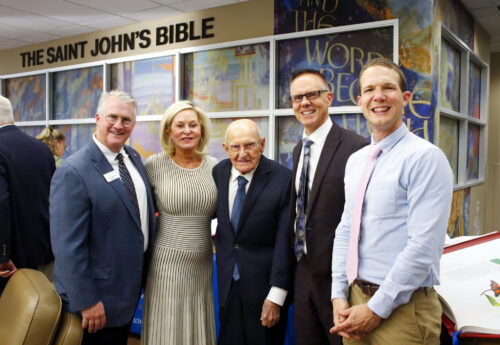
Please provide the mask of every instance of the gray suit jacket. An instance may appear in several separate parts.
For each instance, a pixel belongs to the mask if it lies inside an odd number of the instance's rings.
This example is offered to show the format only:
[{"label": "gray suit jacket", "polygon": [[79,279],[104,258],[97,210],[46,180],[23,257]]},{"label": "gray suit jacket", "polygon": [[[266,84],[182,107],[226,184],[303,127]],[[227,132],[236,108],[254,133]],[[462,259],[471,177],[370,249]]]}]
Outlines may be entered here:
[{"label": "gray suit jacket", "polygon": [[[106,327],[123,326],[131,321],[140,293],[144,267],[146,262],[143,248],[144,240],[139,218],[135,212],[126,190],[120,179],[107,182],[103,175],[113,170],[110,164],[95,143],[92,141],[82,149],[67,159],[61,167],[57,169],[52,181],[50,199],[51,237],[55,260],[55,283],[58,291],[70,311],[75,313],[92,306],[102,300],[107,318]],[[126,145],[126,150],[144,181],[147,193],[149,221],[149,244],[153,243],[155,215],[152,195],[143,165],[137,152]]]}]

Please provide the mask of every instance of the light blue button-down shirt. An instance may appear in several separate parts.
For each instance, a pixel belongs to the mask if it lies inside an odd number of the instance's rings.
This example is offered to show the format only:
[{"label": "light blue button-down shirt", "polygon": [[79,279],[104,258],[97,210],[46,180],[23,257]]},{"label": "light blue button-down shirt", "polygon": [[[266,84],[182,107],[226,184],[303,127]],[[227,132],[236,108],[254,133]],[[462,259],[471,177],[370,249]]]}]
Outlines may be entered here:
[{"label": "light blue button-down shirt", "polygon": [[[414,290],[439,284],[439,264],[442,253],[451,206],[454,179],[450,166],[444,154],[439,148],[409,132],[403,123],[395,132],[377,143],[382,151],[378,158],[367,188],[363,206],[360,232],[358,278],[380,285],[379,289],[368,303],[369,308],[379,316],[387,318],[396,307],[408,302]],[[371,147],[367,146],[351,155],[347,163],[345,175],[345,188],[346,202],[341,221],[336,230],[332,260],[332,298],[347,298],[349,288],[346,276],[346,262],[353,206],[359,181],[363,172]]]}]

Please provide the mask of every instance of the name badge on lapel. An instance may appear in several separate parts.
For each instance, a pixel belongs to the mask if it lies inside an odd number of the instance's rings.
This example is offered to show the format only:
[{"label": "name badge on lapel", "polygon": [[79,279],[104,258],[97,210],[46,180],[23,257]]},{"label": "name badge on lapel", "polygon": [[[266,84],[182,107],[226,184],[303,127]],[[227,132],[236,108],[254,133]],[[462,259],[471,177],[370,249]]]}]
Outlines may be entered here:
[{"label": "name badge on lapel", "polygon": [[119,173],[114,170],[103,175],[106,180],[108,183],[120,178]]}]

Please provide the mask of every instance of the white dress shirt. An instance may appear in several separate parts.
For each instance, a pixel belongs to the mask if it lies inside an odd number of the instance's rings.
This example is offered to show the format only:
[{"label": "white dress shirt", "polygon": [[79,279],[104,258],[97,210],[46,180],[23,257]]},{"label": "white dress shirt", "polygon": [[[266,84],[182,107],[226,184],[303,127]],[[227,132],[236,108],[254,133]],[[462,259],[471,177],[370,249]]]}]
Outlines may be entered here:
[{"label": "white dress shirt", "polygon": [[[228,194],[229,210],[229,215],[231,218],[232,210],[238,186],[238,181],[237,179],[240,175],[247,179],[248,182],[245,186],[245,193],[247,193],[252,180],[254,174],[258,166],[258,164],[253,170],[245,174],[242,174],[237,170],[233,166],[231,170],[229,188]],[[274,286],[272,286],[267,296],[267,299],[272,302],[281,306],[283,306],[285,300],[287,295],[287,290]]]},{"label": "white dress shirt", "polygon": [[[324,123],[309,136],[306,135],[304,129],[303,138],[308,138],[312,142],[310,146],[309,170],[308,183],[308,195],[310,195],[313,183],[316,170],[323,147],[327,137],[333,125],[329,116],[326,122]],[[297,196],[300,186],[300,178],[302,170],[304,150],[302,149],[297,167],[297,171],[295,181],[295,190]],[[304,251],[307,255],[307,244],[305,241],[304,246]],[[298,213],[297,206],[296,207],[296,213]],[[294,230],[296,225],[294,222]]]},{"label": "white dress shirt", "polygon": [[[120,152],[124,158],[124,162],[130,174],[134,184],[140,213],[141,227],[144,237],[144,251],[146,251],[148,247],[148,223],[149,225],[147,198],[146,188],[144,182],[137,169],[126,152],[122,146]],[[110,164],[114,171],[119,175],[119,163],[116,157],[118,153],[113,152],[98,140],[94,134],[93,139],[96,144]]]}]

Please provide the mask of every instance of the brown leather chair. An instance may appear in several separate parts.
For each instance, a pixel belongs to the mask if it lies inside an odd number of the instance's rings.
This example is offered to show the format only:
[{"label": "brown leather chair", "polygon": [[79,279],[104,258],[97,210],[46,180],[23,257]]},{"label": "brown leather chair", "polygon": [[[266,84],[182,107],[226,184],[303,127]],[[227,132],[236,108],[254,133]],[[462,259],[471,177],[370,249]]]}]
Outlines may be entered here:
[{"label": "brown leather chair", "polygon": [[81,322],[78,317],[70,313],[63,312],[61,300],[54,287],[48,280],[43,273],[30,269],[19,269],[9,280],[0,298],[0,337],[2,345],[77,345],[81,344],[82,333]]}]

